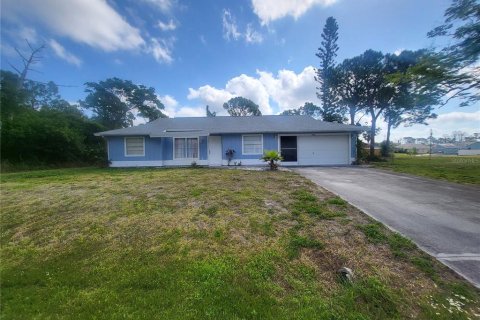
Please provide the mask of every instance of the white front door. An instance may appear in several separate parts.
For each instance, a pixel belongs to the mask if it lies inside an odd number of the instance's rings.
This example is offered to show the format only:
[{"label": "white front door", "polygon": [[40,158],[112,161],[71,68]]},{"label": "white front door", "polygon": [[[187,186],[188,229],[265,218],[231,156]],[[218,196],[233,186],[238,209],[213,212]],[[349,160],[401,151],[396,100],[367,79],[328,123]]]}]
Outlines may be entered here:
[{"label": "white front door", "polygon": [[209,165],[212,166],[221,166],[222,164],[222,151],[221,136],[209,136],[208,139],[208,157]]}]

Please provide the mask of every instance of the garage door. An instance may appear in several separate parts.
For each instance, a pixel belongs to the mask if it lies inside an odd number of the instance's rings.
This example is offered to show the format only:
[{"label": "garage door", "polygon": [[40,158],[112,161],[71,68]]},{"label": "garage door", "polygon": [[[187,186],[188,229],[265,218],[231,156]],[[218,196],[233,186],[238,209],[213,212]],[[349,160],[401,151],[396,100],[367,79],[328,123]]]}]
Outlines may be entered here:
[{"label": "garage door", "polygon": [[298,136],[298,165],[343,165],[350,164],[349,157],[349,137],[346,135],[333,135],[329,136]]}]

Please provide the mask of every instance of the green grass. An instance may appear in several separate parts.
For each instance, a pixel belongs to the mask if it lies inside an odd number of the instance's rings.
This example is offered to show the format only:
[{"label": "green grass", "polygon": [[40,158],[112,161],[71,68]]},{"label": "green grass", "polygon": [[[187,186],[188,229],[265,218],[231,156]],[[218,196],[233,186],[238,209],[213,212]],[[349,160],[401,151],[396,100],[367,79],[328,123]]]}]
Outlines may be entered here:
[{"label": "green grass", "polygon": [[436,155],[431,157],[427,156],[417,156],[401,154],[395,154],[394,159],[387,162],[380,162],[374,163],[375,167],[389,169],[398,172],[428,177],[429,178],[444,180],[452,182],[467,184],[480,184],[480,156],[440,156]]},{"label": "green grass", "polygon": [[[342,200],[292,172],[260,172],[196,168],[172,169],[107,169],[81,168],[2,174],[0,242],[1,319],[121,319],[125,318],[198,319],[388,319],[416,317],[422,319],[470,318],[480,300],[478,292],[435,261],[429,259],[408,240],[372,222],[363,214]],[[336,271],[343,266],[353,268],[356,281],[352,284],[339,283]],[[446,305],[448,299],[460,299],[456,294],[467,299],[461,310],[435,309],[431,304]]]}]

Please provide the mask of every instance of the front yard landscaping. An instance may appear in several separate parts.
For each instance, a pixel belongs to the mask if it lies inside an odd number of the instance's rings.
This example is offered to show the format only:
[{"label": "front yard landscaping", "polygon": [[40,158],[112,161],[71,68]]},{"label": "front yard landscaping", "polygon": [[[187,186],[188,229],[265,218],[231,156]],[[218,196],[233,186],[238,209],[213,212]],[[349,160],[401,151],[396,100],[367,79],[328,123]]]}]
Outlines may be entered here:
[{"label": "front yard landscaping", "polygon": [[435,179],[446,180],[452,182],[467,184],[480,184],[480,156],[454,156],[432,155],[432,157],[425,155],[418,156],[403,154],[394,154],[393,160],[382,162],[374,162],[375,167],[388,169],[396,172],[412,174]]},{"label": "front yard landscaping", "polygon": [[[292,172],[273,172],[196,168],[168,169],[104,169],[82,168],[2,174],[1,207],[1,318],[6,319],[121,319],[125,318],[172,319],[473,319],[480,314],[480,292],[448,269],[419,250],[407,239],[386,229],[344,201]],[[342,267],[352,268],[355,276],[354,283],[341,281],[336,271]]]}]

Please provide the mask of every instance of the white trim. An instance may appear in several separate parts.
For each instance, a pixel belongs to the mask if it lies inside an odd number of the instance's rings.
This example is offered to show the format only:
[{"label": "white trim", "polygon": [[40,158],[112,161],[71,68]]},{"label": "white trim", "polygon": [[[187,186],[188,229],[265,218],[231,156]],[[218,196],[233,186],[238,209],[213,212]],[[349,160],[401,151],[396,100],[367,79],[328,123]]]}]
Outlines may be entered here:
[{"label": "white trim", "polygon": [[208,165],[208,160],[201,160],[193,159],[189,158],[191,159],[175,160],[164,160],[163,162],[164,166],[191,166],[192,162],[195,162],[197,165],[206,166]]},{"label": "white trim", "polygon": [[[242,155],[260,155],[260,157],[263,153],[264,149],[263,137],[263,134],[242,134]],[[244,150],[244,137],[246,136],[261,136],[261,150],[263,150],[259,153],[245,153]]]},{"label": "white trim", "polygon": [[111,161],[110,166],[111,167],[159,167],[164,166],[163,161],[157,161],[159,160],[155,161]]},{"label": "white trim", "polygon": [[[173,160],[178,160],[182,161],[185,160],[189,160],[190,162],[198,160],[200,157],[200,136],[184,136],[180,137],[172,137],[173,139],[173,152],[172,156]],[[188,139],[195,138],[197,139],[197,158],[179,158],[175,157],[175,139]],[[169,161],[171,160],[166,160]]]},{"label": "white trim", "polygon": [[[145,137],[143,136],[125,136],[124,139],[124,156],[127,157],[144,157],[145,155]],[[135,155],[127,155],[127,139],[130,138],[142,138],[143,142],[143,154]]]},{"label": "white trim", "polygon": [[[162,160],[148,161],[143,161],[111,161],[110,167],[115,167],[119,168],[124,167],[154,167],[177,166],[191,166],[192,161],[187,161],[189,160],[184,161],[168,160],[160,161]],[[194,161],[198,164],[196,165],[200,165],[204,166],[208,165],[208,160],[197,160],[199,161]]]}]

